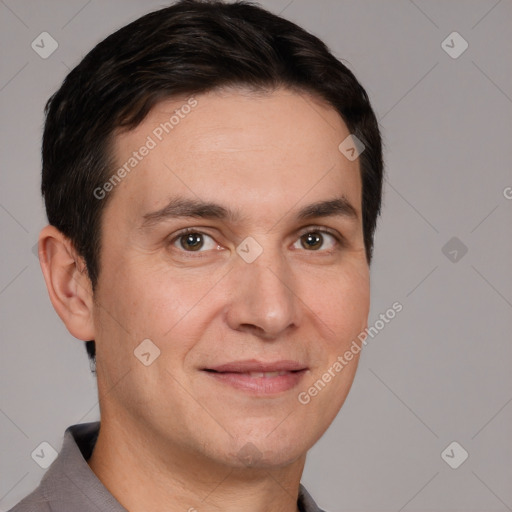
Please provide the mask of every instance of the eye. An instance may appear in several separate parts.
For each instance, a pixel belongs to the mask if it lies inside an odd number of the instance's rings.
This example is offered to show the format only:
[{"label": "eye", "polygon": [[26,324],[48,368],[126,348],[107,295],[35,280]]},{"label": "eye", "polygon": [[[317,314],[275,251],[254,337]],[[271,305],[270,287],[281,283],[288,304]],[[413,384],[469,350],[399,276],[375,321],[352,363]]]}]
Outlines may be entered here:
[{"label": "eye", "polygon": [[[318,251],[322,249],[326,251],[331,251],[337,248],[335,247],[340,244],[339,238],[335,235],[325,230],[315,229],[306,232],[300,235],[299,239],[295,243],[293,247],[297,249],[303,248],[312,251]],[[297,247],[298,243],[302,247]]]},{"label": "eye", "polygon": [[[177,249],[189,253],[199,253],[222,248],[211,236],[194,228],[188,228],[175,235],[169,244]],[[339,236],[324,229],[310,229],[302,233],[292,247],[295,249],[304,249],[314,252],[332,252],[343,243]]]},{"label": "eye", "polygon": [[211,236],[196,230],[186,230],[177,235],[171,242],[172,245],[177,248],[189,252],[202,252],[201,249],[210,250],[220,247]]}]

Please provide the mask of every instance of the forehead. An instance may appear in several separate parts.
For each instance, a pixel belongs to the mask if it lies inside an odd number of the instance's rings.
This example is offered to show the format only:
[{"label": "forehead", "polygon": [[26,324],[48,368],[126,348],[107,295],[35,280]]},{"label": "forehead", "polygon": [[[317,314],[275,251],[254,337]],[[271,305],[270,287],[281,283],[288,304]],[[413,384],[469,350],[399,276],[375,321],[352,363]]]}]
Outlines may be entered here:
[{"label": "forehead", "polygon": [[347,197],[356,209],[360,208],[360,177],[358,160],[350,161],[339,151],[338,146],[350,133],[335,109],[308,95],[283,89],[269,93],[256,93],[239,89],[217,91],[190,97],[173,98],[157,104],[136,129],[117,135],[114,140],[115,171],[124,168],[123,177],[115,186],[108,208],[124,209],[131,222],[137,222],[146,212],[163,207],[171,196],[198,198],[224,204],[234,204],[260,216],[277,214],[279,208],[288,209],[302,201],[311,202],[334,195]]}]

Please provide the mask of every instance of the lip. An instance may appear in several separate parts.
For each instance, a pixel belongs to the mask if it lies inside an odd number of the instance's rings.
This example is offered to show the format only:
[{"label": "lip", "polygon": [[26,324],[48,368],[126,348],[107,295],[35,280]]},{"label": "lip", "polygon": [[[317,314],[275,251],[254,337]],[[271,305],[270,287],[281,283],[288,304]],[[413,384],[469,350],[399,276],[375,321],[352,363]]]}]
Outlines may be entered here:
[{"label": "lip", "polygon": [[254,360],[246,360],[242,361],[235,361],[202,369],[207,375],[218,382],[249,393],[259,395],[271,395],[281,393],[289,390],[297,386],[302,379],[308,368],[297,361],[288,360],[284,360],[269,362]]},{"label": "lip", "polygon": [[285,371],[289,372],[307,369],[306,365],[294,360],[282,360],[271,362],[264,362],[253,359],[251,360],[242,360],[205,368],[207,370],[223,373],[237,373],[260,372],[274,372]]}]

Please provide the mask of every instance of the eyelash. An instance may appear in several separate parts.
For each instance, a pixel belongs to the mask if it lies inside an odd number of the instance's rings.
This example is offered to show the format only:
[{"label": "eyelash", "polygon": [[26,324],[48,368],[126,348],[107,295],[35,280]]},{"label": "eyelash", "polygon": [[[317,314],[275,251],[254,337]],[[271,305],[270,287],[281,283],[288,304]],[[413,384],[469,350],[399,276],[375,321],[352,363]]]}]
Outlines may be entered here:
[{"label": "eyelash", "polygon": [[[324,227],[316,226],[308,226],[298,234],[297,240],[310,233],[317,233],[330,235],[336,240],[336,247],[329,250],[317,250],[305,251],[315,253],[332,254],[347,244],[343,236],[336,231]],[[205,235],[213,239],[213,236],[196,228],[185,228],[177,233],[169,242],[169,245],[173,246],[179,239],[191,233]],[[202,257],[206,251],[187,251],[181,248],[180,252],[190,255],[190,257]]]}]

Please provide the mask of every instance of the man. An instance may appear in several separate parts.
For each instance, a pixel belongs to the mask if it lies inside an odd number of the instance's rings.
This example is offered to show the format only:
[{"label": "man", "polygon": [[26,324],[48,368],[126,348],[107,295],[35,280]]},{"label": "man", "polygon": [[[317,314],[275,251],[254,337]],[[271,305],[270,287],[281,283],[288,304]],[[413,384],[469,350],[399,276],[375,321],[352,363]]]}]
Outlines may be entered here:
[{"label": "man", "polygon": [[49,222],[39,237],[39,257],[52,304],[71,334],[86,343],[98,380],[101,423],[70,426],[58,457],[41,482],[13,511],[246,511],[320,511],[300,482],[308,449],[323,435],[343,404],[354,377],[369,312],[369,271],[375,226],[380,209],[382,180],[381,138],[367,95],[352,73],[330,54],[323,43],[297,26],[254,5],[185,0],[132,22],[97,45],[69,75],[47,106],[43,145],[43,191]]}]

